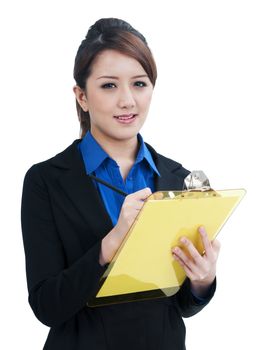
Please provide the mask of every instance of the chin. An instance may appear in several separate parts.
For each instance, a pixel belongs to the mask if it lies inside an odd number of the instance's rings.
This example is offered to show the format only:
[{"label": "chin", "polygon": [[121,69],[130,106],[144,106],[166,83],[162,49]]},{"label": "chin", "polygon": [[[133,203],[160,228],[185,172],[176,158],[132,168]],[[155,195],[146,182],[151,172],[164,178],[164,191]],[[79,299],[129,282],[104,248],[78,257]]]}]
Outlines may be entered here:
[{"label": "chin", "polygon": [[125,127],[120,127],[116,126],[112,127],[112,126],[105,125],[103,128],[99,128],[95,127],[91,128],[92,135],[98,140],[102,141],[103,139],[106,140],[122,141],[129,140],[136,137],[138,133],[139,133],[142,126],[143,125],[137,125]]},{"label": "chin", "polygon": [[135,131],[127,130],[125,131],[121,131],[116,133],[112,133],[111,136],[113,138],[120,141],[129,140],[135,137],[136,137],[139,132],[139,130],[133,130]]}]

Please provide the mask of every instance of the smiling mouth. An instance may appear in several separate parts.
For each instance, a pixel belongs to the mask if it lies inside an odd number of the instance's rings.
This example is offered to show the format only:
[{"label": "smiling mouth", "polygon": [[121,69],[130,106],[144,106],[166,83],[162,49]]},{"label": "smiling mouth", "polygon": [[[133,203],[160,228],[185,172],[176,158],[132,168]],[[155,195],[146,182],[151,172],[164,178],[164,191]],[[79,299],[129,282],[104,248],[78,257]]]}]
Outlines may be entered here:
[{"label": "smiling mouth", "polygon": [[129,114],[127,115],[123,115],[115,116],[113,117],[119,120],[127,121],[133,119],[138,115],[136,114]]}]

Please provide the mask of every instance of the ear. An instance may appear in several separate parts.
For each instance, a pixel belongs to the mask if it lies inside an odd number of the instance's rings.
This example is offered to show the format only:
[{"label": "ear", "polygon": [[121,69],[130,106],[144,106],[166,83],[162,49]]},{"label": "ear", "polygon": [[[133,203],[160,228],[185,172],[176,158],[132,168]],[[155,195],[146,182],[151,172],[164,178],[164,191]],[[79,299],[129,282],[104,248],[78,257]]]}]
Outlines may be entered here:
[{"label": "ear", "polygon": [[76,98],[79,104],[85,113],[86,112],[88,111],[88,104],[86,95],[85,91],[84,91],[77,85],[73,87],[73,90]]}]

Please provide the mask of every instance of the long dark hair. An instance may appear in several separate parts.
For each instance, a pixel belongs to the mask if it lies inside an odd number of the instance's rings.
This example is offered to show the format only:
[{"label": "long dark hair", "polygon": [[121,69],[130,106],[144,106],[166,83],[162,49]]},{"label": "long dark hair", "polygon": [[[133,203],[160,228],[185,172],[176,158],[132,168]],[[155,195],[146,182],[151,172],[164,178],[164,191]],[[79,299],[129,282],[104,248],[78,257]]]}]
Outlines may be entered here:
[{"label": "long dark hair", "polygon": [[[153,56],[143,35],[132,27],[130,24],[122,20],[114,18],[102,18],[94,23],[89,29],[85,38],[82,42],[78,50],[75,58],[74,73],[74,78],[77,84],[81,89],[85,90],[86,86],[86,80],[91,75],[92,63],[97,55],[102,51],[108,49],[112,49],[120,52],[137,60],[141,65],[147,74],[153,86],[155,85],[157,74],[156,65]],[[89,112],[85,112],[76,99],[76,105],[78,116],[80,121],[81,135],[82,139],[86,133],[90,128],[90,117]]]}]

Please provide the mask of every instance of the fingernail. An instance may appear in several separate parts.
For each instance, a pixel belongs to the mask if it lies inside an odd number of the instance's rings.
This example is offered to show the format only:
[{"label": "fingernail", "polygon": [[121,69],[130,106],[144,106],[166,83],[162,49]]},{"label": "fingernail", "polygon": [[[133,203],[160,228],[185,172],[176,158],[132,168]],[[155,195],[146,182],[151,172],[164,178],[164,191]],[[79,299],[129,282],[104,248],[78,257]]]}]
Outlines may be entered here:
[{"label": "fingernail", "polygon": [[180,240],[181,242],[185,244],[187,241],[185,237],[182,237]]},{"label": "fingernail", "polygon": [[205,233],[205,228],[202,226],[199,227],[199,232],[203,234]]},{"label": "fingernail", "polygon": [[172,253],[179,253],[179,251],[180,251],[178,247],[176,247],[172,249]]}]

